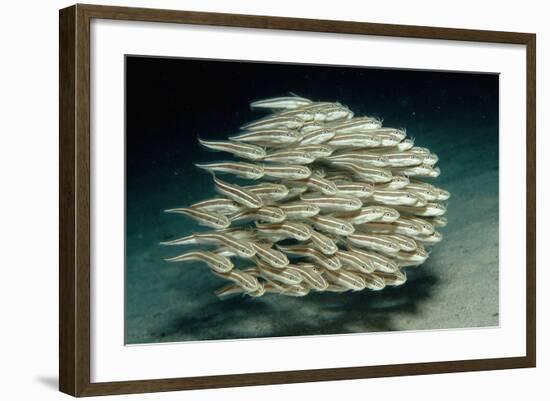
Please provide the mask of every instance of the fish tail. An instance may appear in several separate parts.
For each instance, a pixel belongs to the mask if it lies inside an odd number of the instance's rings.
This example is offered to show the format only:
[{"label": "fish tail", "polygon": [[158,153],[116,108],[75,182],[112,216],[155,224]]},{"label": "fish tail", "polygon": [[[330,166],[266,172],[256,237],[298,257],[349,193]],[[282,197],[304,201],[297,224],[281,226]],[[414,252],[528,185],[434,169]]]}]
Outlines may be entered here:
[{"label": "fish tail", "polygon": [[213,171],[212,167],[207,164],[205,164],[195,163],[194,165],[199,168],[212,173]]},{"label": "fish tail", "polygon": [[193,255],[186,253],[187,254],[183,254],[173,257],[164,259],[166,260],[164,261],[171,262],[189,261],[193,259]]},{"label": "fish tail", "polygon": [[196,240],[194,235],[188,235],[190,236],[183,237],[175,240],[162,242],[159,244],[164,245],[180,245],[195,244]]}]

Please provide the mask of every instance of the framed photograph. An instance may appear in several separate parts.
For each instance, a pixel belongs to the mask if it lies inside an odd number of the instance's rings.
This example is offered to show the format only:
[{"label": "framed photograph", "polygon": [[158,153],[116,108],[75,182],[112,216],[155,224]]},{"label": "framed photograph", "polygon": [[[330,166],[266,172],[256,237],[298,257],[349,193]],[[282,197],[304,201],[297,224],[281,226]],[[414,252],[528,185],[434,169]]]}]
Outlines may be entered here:
[{"label": "framed photograph", "polygon": [[60,10],[60,390],[74,396],[86,396],[532,367],[536,366],[535,269],[535,34],[85,5],[77,5]]}]

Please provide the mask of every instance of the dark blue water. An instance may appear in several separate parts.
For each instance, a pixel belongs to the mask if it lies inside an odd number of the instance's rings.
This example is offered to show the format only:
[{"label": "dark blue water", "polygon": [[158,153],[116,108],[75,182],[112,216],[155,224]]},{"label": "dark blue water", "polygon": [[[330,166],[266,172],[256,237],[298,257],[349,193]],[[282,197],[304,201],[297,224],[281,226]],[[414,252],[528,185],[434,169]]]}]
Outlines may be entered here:
[{"label": "dark blue water", "polygon": [[[133,343],[348,333],[358,332],[495,326],[498,322],[498,75],[319,66],[137,57],[126,57],[126,192],[126,343]],[[432,183],[453,193],[448,205],[448,226],[442,230],[445,239],[434,248],[428,261],[417,269],[407,271],[409,279],[405,285],[377,292],[331,293],[313,293],[302,299],[269,295],[256,299],[237,297],[221,301],[212,293],[225,282],[211,273],[203,264],[168,264],[162,259],[179,253],[177,249],[159,246],[159,242],[207,229],[184,217],[163,213],[163,209],[186,206],[215,195],[210,176],[194,167],[195,162],[229,159],[222,153],[209,152],[198,146],[197,136],[207,139],[224,138],[236,132],[241,125],[263,115],[248,108],[251,100],[286,95],[291,91],[313,100],[338,101],[350,107],[356,114],[382,117],[387,127],[405,127],[418,146],[428,147],[440,157],[441,176]]]}]

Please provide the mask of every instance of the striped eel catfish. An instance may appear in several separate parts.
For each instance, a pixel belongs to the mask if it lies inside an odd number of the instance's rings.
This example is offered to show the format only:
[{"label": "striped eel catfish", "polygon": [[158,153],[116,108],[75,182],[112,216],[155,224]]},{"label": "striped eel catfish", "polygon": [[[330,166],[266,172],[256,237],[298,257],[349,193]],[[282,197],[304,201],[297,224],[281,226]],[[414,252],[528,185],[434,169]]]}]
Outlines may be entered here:
[{"label": "striped eel catfish", "polygon": [[232,174],[236,176],[241,178],[257,180],[263,177],[264,173],[262,165],[240,162],[220,162],[218,163],[200,164],[196,163],[195,166],[202,169],[212,173],[223,173]]},{"label": "striped eel catfish", "polygon": [[243,271],[236,269],[234,269],[226,273],[221,273],[213,271],[219,277],[233,282],[247,292],[252,292],[257,291],[261,284],[259,282],[257,278],[250,274]]},{"label": "striped eel catfish", "polygon": [[229,137],[230,140],[240,142],[255,143],[267,145],[290,144],[297,142],[303,136],[296,131],[290,131],[282,129],[271,129],[269,130],[262,130],[247,132]]},{"label": "striped eel catfish", "polygon": [[259,260],[268,265],[275,268],[282,268],[286,267],[289,263],[289,259],[284,253],[272,248],[270,244],[258,242],[251,242],[251,244],[254,248],[256,252],[256,256]]},{"label": "striped eel catfish", "polygon": [[291,220],[299,220],[314,216],[320,213],[320,208],[315,205],[299,201],[283,204],[278,205],[282,209],[286,216],[286,219]]},{"label": "striped eel catfish", "polygon": [[390,273],[379,271],[375,272],[373,275],[378,277],[384,280],[385,284],[385,285],[394,286],[399,286],[405,283],[407,279],[407,274],[400,270],[397,270],[396,272]]},{"label": "striped eel catfish", "polygon": [[334,195],[338,193],[338,189],[335,183],[332,181],[312,174],[311,176],[305,179],[286,182],[286,184],[290,186],[294,184],[301,184],[305,185],[310,189],[317,192],[320,192],[326,195]]},{"label": "striped eel catfish", "polygon": [[171,262],[180,262],[197,261],[201,261],[207,264],[213,271],[221,273],[226,273],[233,269],[234,266],[230,259],[221,255],[218,255],[212,252],[200,251],[192,251],[170,258],[165,259],[166,261]]},{"label": "striped eel catfish", "polygon": [[392,273],[399,270],[399,266],[395,260],[389,257],[385,256],[373,251],[369,251],[359,248],[348,245],[347,250],[353,254],[365,257],[372,262],[375,268],[375,271],[380,271],[390,273]]},{"label": "striped eel catfish", "polygon": [[272,281],[276,281],[285,284],[294,285],[298,284],[302,282],[302,277],[299,273],[294,270],[285,268],[276,269],[262,263],[258,263],[257,268],[259,271],[261,273]]},{"label": "striped eel catfish", "polygon": [[359,276],[365,281],[365,287],[371,290],[378,291],[379,291],[385,288],[386,284],[385,279],[379,276],[375,273],[355,273]]},{"label": "striped eel catfish", "polygon": [[338,249],[337,245],[332,240],[332,239],[312,229],[309,243],[324,254],[327,255],[332,255],[336,253]]},{"label": "striped eel catfish", "polygon": [[295,109],[314,103],[310,100],[302,97],[296,96],[291,96],[287,97],[283,97],[273,98],[255,101],[251,102],[251,108],[256,109]]},{"label": "striped eel catfish", "polygon": [[390,159],[385,155],[381,155],[368,152],[356,151],[345,151],[326,157],[326,161],[335,165],[337,165],[337,162],[352,163],[362,164],[367,166],[380,167],[385,167],[390,165]]},{"label": "striped eel catfish", "polygon": [[342,270],[334,271],[325,270],[324,275],[330,283],[336,284],[355,291],[360,291],[364,289],[366,285],[364,278],[360,275],[354,272],[341,269]]},{"label": "striped eel catfish", "polygon": [[191,217],[197,221],[201,225],[217,229],[223,229],[229,227],[231,223],[229,219],[224,215],[214,212],[209,212],[198,209],[188,208],[178,208],[174,209],[168,209],[164,212],[183,214],[187,216]]},{"label": "striped eel catfish", "polygon": [[374,129],[380,128],[382,125],[381,121],[375,118],[367,117],[357,117],[346,121],[335,123],[329,127],[334,130],[338,134],[350,134],[363,132]]},{"label": "striped eel catfish", "polygon": [[340,260],[344,268],[350,268],[354,270],[366,273],[371,273],[376,269],[374,264],[370,258],[354,252],[342,250],[337,250],[336,255]]},{"label": "striped eel catfish", "polygon": [[221,180],[214,176],[213,178],[216,190],[221,194],[224,195],[238,203],[247,207],[256,209],[263,206],[263,202],[259,196],[235,184],[230,184]]},{"label": "striped eel catfish", "polygon": [[268,153],[264,159],[265,162],[287,163],[301,165],[305,164],[309,164],[315,161],[315,157],[310,153],[299,150],[289,149],[285,149],[281,150],[278,150]]},{"label": "striped eel catfish", "polygon": [[308,178],[311,174],[311,170],[305,166],[300,166],[285,164],[264,164],[263,166],[264,176],[269,177],[290,180],[296,180]]},{"label": "striped eel catfish", "polygon": [[307,225],[302,223],[286,221],[282,223],[272,224],[264,224],[257,222],[255,222],[259,234],[260,234],[268,238],[275,236],[275,237],[282,236],[295,239],[299,241],[305,241],[311,238],[312,229]]},{"label": "striped eel catfish", "polygon": [[389,255],[395,254],[399,252],[401,248],[398,243],[390,238],[384,237],[380,235],[372,235],[361,233],[356,233],[351,235],[346,238],[350,243],[359,247],[365,248],[380,252]]},{"label": "striped eel catfish", "polygon": [[246,220],[249,219],[261,221],[271,223],[279,223],[285,220],[286,216],[282,209],[278,207],[272,206],[264,206],[258,209],[247,209],[230,216],[227,220],[231,222]]},{"label": "striped eel catfish", "polygon": [[339,194],[353,196],[359,198],[367,198],[373,195],[374,189],[374,185],[369,183],[359,182],[351,182],[348,181],[344,182],[339,182],[335,183],[335,185]]},{"label": "striped eel catfish", "polygon": [[225,215],[234,213],[240,210],[243,206],[230,199],[224,198],[215,198],[211,199],[208,199],[194,204],[189,207],[197,210],[204,210],[204,211],[217,213]]},{"label": "striped eel catfish", "polygon": [[263,201],[267,202],[280,200],[286,197],[289,193],[289,189],[285,186],[281,184],[273,183],[263,183],[255,185],[242,187],[246,190],[252,193],[257,195]]},{"label": "striped eel catfish", "polygon": [[296,265],[290,265],[286,266],[286,270],[290,271],[294,271],[302,277],[302,282],[306,284],[313,289],[319,291],[324,291],[328,286],[328,282],[323,276],[322,272],[323,270],[317,267],[313,264],[305,263],[300,263]]},{"label": "striped eel catfish", "polygon": [[321,144],[312,144],[308,145],[300,145],[292,148],[296,151],[302,151],[310,154],[316,159],[329,157],[333,153],[333,149],[330,146]]},{"label": "striped eel catfish", "polygon": [[308,221],[312,223],[314,227],[321,231],[337,235],[346,236],[352,234],[355,230],[354,225],[344,220],[328,215],[317,215],[309,218]]},{"label": "striped eel catfish", "polygon": [[239,256],[245,258],[249,258],[255,255],[256,252],[253,246],[248,242],[237,239],[227,234],[219,232],[210,232],[206,233],[194,234],[171,241],[163,242],[162,245],[177,245],[200,244],[214,244],[216,245],[221,244],[225,246],[230,250]]},{"label": "striped eel catfish", "polygon": [[323,128],[311,131],[310,131],[303,135],[299,141],[298,145],[301,146],[317,145],[322,144],[328,141],[335,136],[335,132],[324,128]]},{"label": "striped eel catfish", "polygon": [[198,138],[199,143],[205,147],[212,150],[228,152],[238,157],[244,158],[255,161],[263,159],[266,155],[265,149],[259,146],[244,143],[240,143],[232,141],[209,141]]},{"label": "striped eel catfish", "polygon": [[288,246],[276,245],[279,250],[287,254],[305,257],[311,259],[312,261],[328,270],[334,271],[340,269],[342,265],[338,257],[331,255],[325,255],[316,249],[308,245]]},{"label": "striped eel catfish", "polygon": [[239,294],[240,295],[248,295],[252,297],[260,297],[264,295],[266,291],[264,285],[259,282],[259,286],[253,291],[246,291],[243,287],[236,284],[228,284],[220,288],[214,292],[216,296],[222,298],[228,296]]},{"label": "striped eel catfish", "polygon": [[316,193],[308,193],[300,195],[300,201],[318,206],[323,211],[352,211],[360,209],[362,205],[362,203],[360,199],[351,196],[343,195],[327,195]]}]

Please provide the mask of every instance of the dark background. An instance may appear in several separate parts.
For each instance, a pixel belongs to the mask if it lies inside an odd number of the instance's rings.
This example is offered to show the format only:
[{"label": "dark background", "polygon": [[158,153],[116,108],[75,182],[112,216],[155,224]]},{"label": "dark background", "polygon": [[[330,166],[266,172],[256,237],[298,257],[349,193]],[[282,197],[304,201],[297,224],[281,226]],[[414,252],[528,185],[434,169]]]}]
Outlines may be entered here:
[{"label": "dark background", "polygon": [[363,68],[219,61],[170,58],[156,58],[127,56],[127,161],[129,177],[147,172],[151,163],[169,162],[172,158],[179,158],[178,168],[191,147],[196,148],[196,136],[223,138],[236,132],[243,123],[263,116],[262,112],[249,110],[249,101],[267,97],[288,96],[290,91],[307,98],[338,101],[349,106],[356,114],[383,117],[385,126],[408,127],[409,135],[416,136],[411,127],[428,119],[431,124],[448,124],[450,118],[463,124],[489,118],[498,117],[498,79],[496,75],[481,74]]}]

